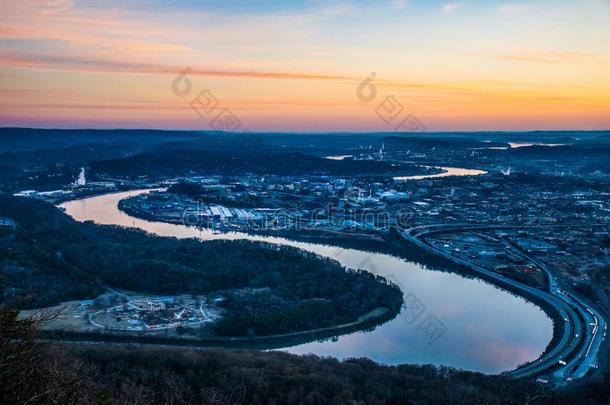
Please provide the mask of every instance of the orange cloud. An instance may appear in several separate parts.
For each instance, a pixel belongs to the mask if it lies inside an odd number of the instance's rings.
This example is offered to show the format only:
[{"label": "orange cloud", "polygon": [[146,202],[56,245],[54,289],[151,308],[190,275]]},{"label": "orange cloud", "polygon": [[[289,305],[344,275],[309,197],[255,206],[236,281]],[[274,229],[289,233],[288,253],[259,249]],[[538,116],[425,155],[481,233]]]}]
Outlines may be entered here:
[{"label": "orange cloud", "polygon": [[[395,95],[409,112],[421,119],[430,130],[564,127],[610,126],[610,87],[609,82],[610,48],[600,40],[609,25],[573,17],[549,39],[543,27],[546,16],[531,13],[516,26],[495,7],[487,10],[487,22],[495,27],[482,39],[479,24],[463,25],[460,18],[450,19],[438,12],[413,18],[406,14],[417,13],[417,7],[406,7],[399,14],[391,6],[385,14],[379,7],[367,9],[367,29],[363,31],[358,10],[326,10],[317,16],[311,13],[289,15],[261,10],[243,13],[226,13],[203,6],[190,8],[134,7],[119,1],[91,8],[68,0],[23,0],[7,3],[0,18],[0,124],[30,121],[34,123],[88,123],[103,126],[206,128],[189,107],[189,97],[208,87],[226,108],[230,108],[253,129],[329,129],[391,130],[375,115],[375,106],[386,96]],[[355,90],[366,74],[376,70],[377,99],[369,104],[358,101]],[[170,82],[188,65],[194,93],[182,98],[171,92]],[[501,45],[523,43],[519,32],[535,38],[540,51],[506,49]],[[529,9],[521,3],[505,6],[503,12],[517,14]],[[576,30],[580,20],[592,25],[592,30]],[[396,22],[402,13],[412,23],[407,27]],[[477,13],[477,5],[468,3],[468,13]]]},{"label": "orange cloud", "polygon": [[[113,72],[139,74],[176,74],[182,71],[185,67],[169,66],[161,66],[105,60],[90,60],[65,57],[40,57],[31,55],[18,57],[0,57],[0,66],[34,67],[48,69],[71,70],[89,72]],[[354,78],[338,75],[300,72],[274,72],[230,70],[195,68],[191,68],[190,74],[197,76],[204,76],[238,78],[271,79],[312,80],[355,80]]]}]

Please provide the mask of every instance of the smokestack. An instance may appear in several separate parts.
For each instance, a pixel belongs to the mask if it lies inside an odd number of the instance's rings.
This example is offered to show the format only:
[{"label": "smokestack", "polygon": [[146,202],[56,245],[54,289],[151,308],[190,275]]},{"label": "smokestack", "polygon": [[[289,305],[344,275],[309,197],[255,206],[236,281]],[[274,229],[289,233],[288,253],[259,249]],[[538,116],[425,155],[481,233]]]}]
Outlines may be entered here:
[{"label": "smokestack", "polygon": [[82,187],[86,185],[85,170],[82,166],[78,177],[74,183],[73,185],[76,187]]}]

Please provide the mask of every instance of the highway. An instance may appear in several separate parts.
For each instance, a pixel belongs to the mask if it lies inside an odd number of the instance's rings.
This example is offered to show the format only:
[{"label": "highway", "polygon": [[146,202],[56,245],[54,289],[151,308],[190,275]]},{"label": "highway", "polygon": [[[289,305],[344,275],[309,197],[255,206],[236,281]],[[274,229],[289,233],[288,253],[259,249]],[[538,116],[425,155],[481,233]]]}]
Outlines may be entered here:
[{"label": "highway", "polygon": [[561,289],[554,275],[544,266],[513,245],[509,247],[516,254],[529,261],[545,272],[548,282],[546,287],[547,291],[529,286],[454,255],[427,242],[425,237],[433,234],[483,230],[514,229],[526,228],[528,226],[501,226],[462,224],[419,226],[402,231],[403,238],[433,253],[441,256],[455,263],[466,266],[482,278],[520,294],[527,299],[545,305],[547,311],[556,311],[553,317],[556,321],[563,320],[560,336],[555,338],[554,347],[548,348],[543,356],[506,374],[516,378],[526,378],[539,377],[539,381],[550,381],[556,386],[562,386],[584,377],[594,364],[606,334],[607,324],[602,315],[579,297]]}]

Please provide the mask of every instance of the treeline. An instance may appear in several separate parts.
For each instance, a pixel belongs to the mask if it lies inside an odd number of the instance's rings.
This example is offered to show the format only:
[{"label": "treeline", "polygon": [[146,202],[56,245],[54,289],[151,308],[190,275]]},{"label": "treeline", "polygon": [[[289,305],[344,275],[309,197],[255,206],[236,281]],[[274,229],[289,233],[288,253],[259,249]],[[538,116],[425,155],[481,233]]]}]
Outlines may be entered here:
[{"label": "treeline", "polygon": [[98,161],[91,163],[90,167],[95,174],[102,174],[128,176],[150,175],[155,176],[169,176],[184,175],[189,173],[229,175],[262,174],[287,175],[388,175],[395,174],[405,175],[426,174],[432,171],[413,164],[366,160],[332,160],[298,152],[280,153],[239,154],[231,149],[218,151],[200,150],[166,150],[155,152],[143,153],[126,157]]},{"label": "treeline", "polygon": [[[210,204],[224,205],[236,208],[260,208],[262,205],[261,198],[251,195],[247,195],[239,199],[228,198],[224,196],[216,195],[209,193],[198,183],[194,183],[178,182],[168,187],[167,192],[168,193],[178,194],[190,197],[203,204]],[[154,199],[155,195],[147,195],[146,199]]]},{"label": "treeline", "polygon": [[137,349],[126,347],[115,347],[110,349],[77,347],[72,350],[72,355],[85,364],[94,366],[97,371],[95,378],[103,387],[112,387],[109,396],[123,398],[132,403],[140,394],[146,402],[153,403],[292,404],[356,404],[409,403],[430,404],[453,403],[457,404],[494,403],[516,404],[525,402],[534,387],[526,381],[508,381],[502,378],[430,366],[381,366],[367,359],[352,359],[342,362],[332,358],[322,358],[314,355],[297,356],[279,352],[260,353],[254,352],[233,352],[222,350],[187,351],[183,350]]},{"label": "treeline", "polygon": [[[216,241],[202,242],[192,239],[163,238],[137,230],[77,222],[50,204],[36,200],[0,194],[0,216],[14,219],[18,224],[17,230],[0,237],[0,272],[7,279],[7,287],[1,298],[4,302],[26,308],[46,306],[67,300],[92,297],[100,293],[106,285],[126,290],[156,294],[203,294],[240,289],[267,289],[268,296],[245,294],[250,301],[246,304],[235,298],[227,302],[227,320],[253,318],[247,325],[224,321],[219,331],[224,335],[260,335],[268,332],[285,333],[350,322],[378,307],[385,307],[393,314],[399,313],[403,295],[399,288],[380,277],[364,272],[347,271],[335,261],[293,248],[248,241]],[[273,326],[265,324],[271,319]]]},{"label": "treeline", "polygon": [[385,136],[382,140],[387,150],[408,150],[420,152],[425,152],[433,150],[453,151],[460,150],[468,150],[478,148],[480,149],[492,147],[509,147],[508,143],[500,141],[485,141],[477,139],[473,137],[465,137],[459,134],[448,134],[445,136],[427,137],[417,136]]}]

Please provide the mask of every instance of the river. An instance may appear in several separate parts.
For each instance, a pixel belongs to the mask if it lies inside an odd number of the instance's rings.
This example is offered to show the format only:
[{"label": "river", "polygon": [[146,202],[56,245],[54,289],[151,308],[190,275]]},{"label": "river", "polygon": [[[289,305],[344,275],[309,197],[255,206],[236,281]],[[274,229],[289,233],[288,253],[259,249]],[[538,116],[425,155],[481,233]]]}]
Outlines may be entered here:
[{"label": "river", "polygon": [[443,170],[443,172],[436,174],[419,175],[405,176],[401,176],[393,177],[394,181],[399,181],[420,180],[432,178],[440,178],[454,176],[474,176],[483,175],[487,173],[486,171],[477,169],[470,169],[454,167],[427,166],[422,166],[424,167],[438,169]]},{"label": "river", "polygon": [[[417,317],[404,309],[395,319],[379,326],[371,332],[358,332],[341,336],[335,341],[312,342],[282,349],[295,354],[313,354],[340,358],[365,357],[384,364],[425,364],[444,365],[492,374],[515,369],[519,364],[539,358],[552,337],[552,322],[540,308],[522,298],[506,292],[480,280],[465,278],[459,275],[428,270],[419,265],[388,255],[300,242],[279,238],[263,237],[234,232],[221,234],[180,225],[147,221],[129,216],[117,208],[118,200],[148,191],[137,190],[110,194],[70,201],[62,204],[67,214],[80,221],[90,220],[100,224],[109,224],[139,228],[158,235],[206,240],[219,239],[247,239],[293,246],[335,259],[345,266],[368,270],[389,278],[399,284],[408,300],[417,299],[422,306]],[[426,333],[425,320],[436,319],[444,332],[434,340]]]}]

